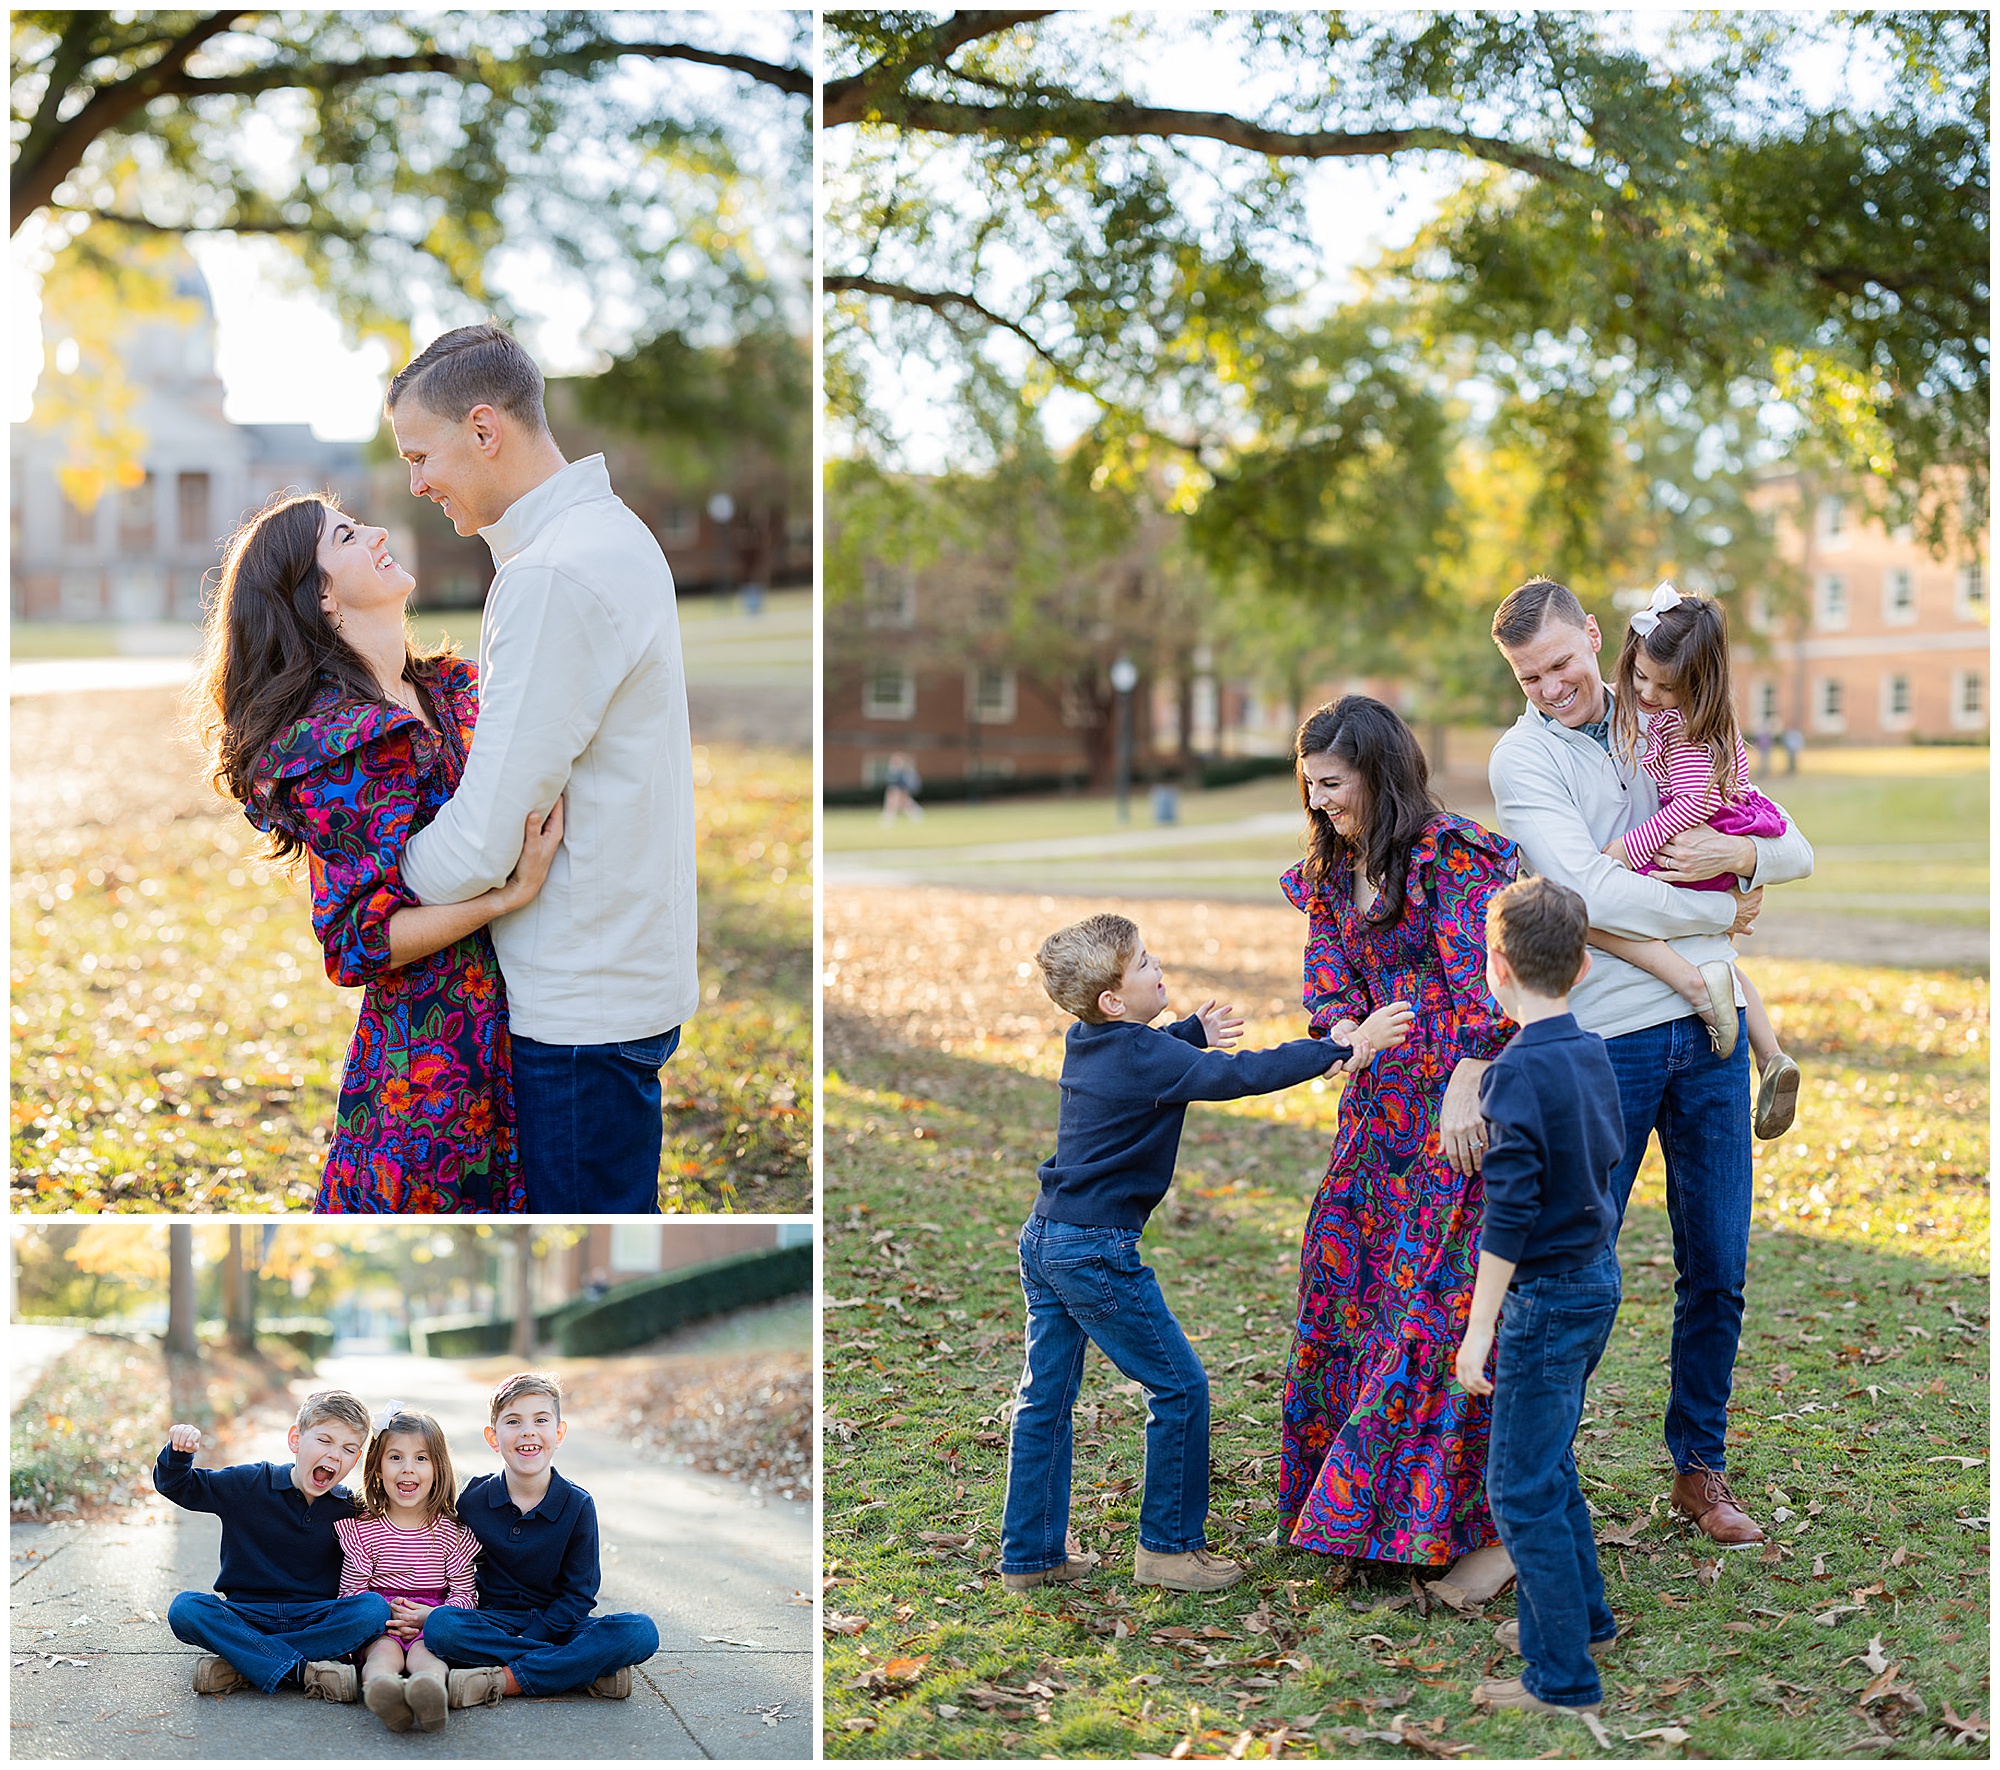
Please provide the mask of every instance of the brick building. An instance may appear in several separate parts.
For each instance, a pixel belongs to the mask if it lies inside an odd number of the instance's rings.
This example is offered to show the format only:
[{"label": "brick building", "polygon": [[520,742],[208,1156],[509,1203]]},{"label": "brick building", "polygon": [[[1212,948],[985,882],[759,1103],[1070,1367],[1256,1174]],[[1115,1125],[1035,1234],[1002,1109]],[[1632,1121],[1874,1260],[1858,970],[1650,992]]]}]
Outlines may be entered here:
[{"label": "brick building", "polygon": [[1753,597],[1748,623],[1766,646],[1739,645],[1735,668],[1739,715],[1745,731],[1799,729],[1811,743],[1881,743],[1977,738],[1990,732],[1990,619],[1985,558],[1937,559],[1905,528],[1890,529],[1852,490],[1827,489],[1790,470],[1771,476],[1763,492],[1775,505],[1781,551],[1802,575],[1804,607],[1776,608]]}]

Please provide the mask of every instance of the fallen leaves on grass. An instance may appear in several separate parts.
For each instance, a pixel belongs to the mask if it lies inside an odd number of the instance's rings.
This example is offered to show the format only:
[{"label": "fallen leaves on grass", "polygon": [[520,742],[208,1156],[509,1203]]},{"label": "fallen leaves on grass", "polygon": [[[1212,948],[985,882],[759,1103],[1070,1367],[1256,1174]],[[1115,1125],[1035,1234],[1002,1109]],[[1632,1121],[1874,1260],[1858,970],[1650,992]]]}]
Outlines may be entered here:
[{"label": "fallen leaves on grass", "polygon": [[691,1466],[748,1484],[754,1493],[790,1500],[810,1498],[812,1463],[812,1381],[804,1354],[763,1352],[751,1354],[692,1354],[652,1360],[614,1360],[566,1379],[566,1401],[574,1412],[625,1436],[634,1452],[654,1460]]}]

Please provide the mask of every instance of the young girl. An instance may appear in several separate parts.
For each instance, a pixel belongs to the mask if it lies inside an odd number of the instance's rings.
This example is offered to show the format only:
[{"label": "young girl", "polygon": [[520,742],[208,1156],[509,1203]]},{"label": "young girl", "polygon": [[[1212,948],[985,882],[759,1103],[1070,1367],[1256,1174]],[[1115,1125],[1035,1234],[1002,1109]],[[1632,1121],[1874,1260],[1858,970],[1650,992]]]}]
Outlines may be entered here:
[{"label": "young girl", "polygon": [[429,1415],[392,1406],[364,1453],[362,1515],[335,1524],[345,1559],[339,1596],[372,1591],[390,1599],[395,1607],[388,1631],[367,1647],[361,1671],[363,1701],[394,1731],[443,1729],[447,1715],[447,1667],[422,1641],[422,1623],[439,1605],[476,1608],[472,1565],[478,1541],[455,1517],[456,1486],[448,1449],[439,1423]]},{"label": "young girl", "polygon": [[[1661,849],[1676,835],[1704,824],[1723,834],[1779,836],[1788,828],[1782,812],[1750,784],[1748,757],[1732,708],[1726,623],[1721,607],[1711,599],[1681,596],[1669,582],[1660,584],[1647,607],[1634,615],[1615,667],[1613,717],[1614,739],[1628,758],[1640,749],[1639,713],[1648,715],[1640,764],[1658,788],[1662,806],[1654,816],[1605,847],[1605,855],[1636,872],[1652,872]],[[1758,991],[1740,970],[1721,960],[1697,967],[1661,939],[1628,939],[1592,928],[1589,942],[1643,969],[1685,996],[1707,1023],[1716,1055],[1728,1057],[1736,1040],[1735,981],[1741,982],[1751,1043],[1761,1076],[1754,1126],[1760,1140],[1777,1137],[1793,1123],[1801,1072],[1780,1047]],[[1736,877],[1725,873],[1687,888],[1727,891]]]}]

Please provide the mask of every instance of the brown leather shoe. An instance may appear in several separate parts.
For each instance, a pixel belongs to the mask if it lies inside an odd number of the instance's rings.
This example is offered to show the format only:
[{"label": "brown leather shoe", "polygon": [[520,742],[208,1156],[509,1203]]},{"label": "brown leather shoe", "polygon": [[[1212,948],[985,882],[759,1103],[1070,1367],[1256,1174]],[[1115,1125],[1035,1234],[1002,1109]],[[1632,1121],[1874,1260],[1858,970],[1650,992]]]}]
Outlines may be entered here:
[{"label": "brown leather shoe", "polygon": [[1476,1685],[1472,1694],[1473,1703],[1478,1707],[1519,1709],[1562,1714],[1602,1714],[1602,1702],[1576,1705],[1560,1705],[1544,1701],[1526,1689],[1521,1679],[1517,1677],[1503,1680],[1489,1680]]},{"label": "brown leather shoe", "polygon": [[1671,1508],[1692,1520],[1698,1529],[1719,1546],[1732,1549],[1757,1545],[1765,1541],[1765,1533],[1744,1510],[1721,1473],[1698,1466],[1676,1475],[1671,1492]]},{"label": "brown leather shoe", "polygon": [[[1518,1617],[1502,1622],[1496,1629],[1494,1639],[1505,1650],[1516,1655],[1520,1655],[1519,1628]],[[1618,1637],[1588,1642],[1588,1650],[1593,1660],[1602,1661],[1612,1652],[1617,1643]]]}]

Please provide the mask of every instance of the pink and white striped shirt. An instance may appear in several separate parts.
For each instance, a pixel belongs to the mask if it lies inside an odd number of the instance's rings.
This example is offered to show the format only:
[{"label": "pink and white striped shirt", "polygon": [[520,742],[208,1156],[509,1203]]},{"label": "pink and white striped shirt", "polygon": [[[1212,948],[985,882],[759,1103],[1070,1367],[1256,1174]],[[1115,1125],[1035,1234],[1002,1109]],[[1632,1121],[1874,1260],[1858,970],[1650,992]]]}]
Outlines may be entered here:
[{"label": "pink and white striped shirt", "polygon": [[[1649,718],[1641,766],[1658,788],[1662,807],[1655,815],[1624,835],[1623,842],[1628,864],[1635,870],[1647,867],[1670,838],[1708,822],[1723,806],[1726,798],[1715,790],[1712,758],[1702,746],[1683,741],[1684,719],[1678,707],[1654,713]],[[1734,788],[1728,796],[1732,800],[1745,792],[1751,780],[1747,752],[1740,735],[1736,738]]]},{"label": "pink and white striped shirt", "polygon": [[345,1558],[338,1596],[345,1598],[370,1590],[389,1597],[401,1596],[434,1605],[476,1609],[473,1562],[480,1546],[471,1532],[457,1521],[442,1517],[420,1530],[405,1530],[380,1517],[354,1517],[334,1524]]}]

